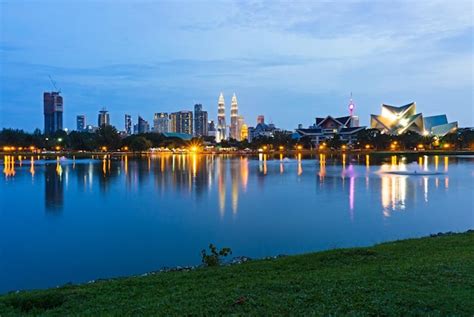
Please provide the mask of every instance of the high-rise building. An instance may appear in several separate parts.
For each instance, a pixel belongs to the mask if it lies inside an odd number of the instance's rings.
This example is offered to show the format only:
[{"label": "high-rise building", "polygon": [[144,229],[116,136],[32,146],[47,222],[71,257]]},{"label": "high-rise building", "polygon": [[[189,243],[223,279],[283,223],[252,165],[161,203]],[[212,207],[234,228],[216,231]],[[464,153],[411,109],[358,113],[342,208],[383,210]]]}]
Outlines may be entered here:
[{"label": "high-rise building", "polygon": [[149,131],[149,123],[140,116],[138,116],[137,131],[139,134],[144,133],[148,133]]},{"label": "high-rise building", "polygon": [[132,130],[132,119],[131,115],[125,114],[125,132],[127,135],[131,135],[133,131]]},{"label": "high-rise building", "polygon": [[158,133],[165,133],[169,132],[170,128],[170,121],[168,113],[164,113],[163,112],[159,113],[155,113],[154,115],[153,124],[153,132]]},{"label": "high-rise building", "polygon": [[208,123],[208,131],[207,135],[211,137],[216,137],[216,129],[214,120],[210,120]]},{"label": "high-rise building", "polygon": [[85,115],[77,115],[76,118],[76,130],[80,132],[83,132],[86,128],[86,119]]},{"label": "high-rise building", "polygon": [[222,92],[221,91],[218,101],[218,114],[217,127],[216,138],[216,142],[220,143],[221,141],[226,139],[226,130],[225,109],[225,102],[224,97]]},{"label": "high-rise building", "polygon": [[257,120],[257,124],[264,124],[265,122],[264,115],[258,115]]},{"label": "high-rise building", "polygon": [[193,112],[191,111],[178,111],[180,112],[171,113],[170,116],[170,132],[189,134],[193,135]]},{"label": "high-rise building", "polygon": [[198,137],[207,136],[208,134],[208,115],[207,111],[203,111],[202,109],[202,105],[197,103],[194,107],[194,135]]},{"label": "high-rise building", "polygon": [[240,136],[240,141],[243,141],[248,140],[248,128],[246,124],[244,124],[246,123],[242,124]]},{"label": "high-rise building", "polygon": [[105,107],[103,107],[102,110],[99,111],[98,120],[98,127],[101,127],[105,125],[110,125],[110,119],[109,114]]},{"label": "high-rise building", "polygon": [[63,129],[63,99],[59,92],[44,92],[43,98],[44,106],[44,133],[47,135]]},{"label": "high-rise building", "polygon": [[235,94],[234,92],[231,102],[231,119],[230,132],[230,136],[232,139],[239,140],[240,138],[238,126],[238,104],[237,99]]}]

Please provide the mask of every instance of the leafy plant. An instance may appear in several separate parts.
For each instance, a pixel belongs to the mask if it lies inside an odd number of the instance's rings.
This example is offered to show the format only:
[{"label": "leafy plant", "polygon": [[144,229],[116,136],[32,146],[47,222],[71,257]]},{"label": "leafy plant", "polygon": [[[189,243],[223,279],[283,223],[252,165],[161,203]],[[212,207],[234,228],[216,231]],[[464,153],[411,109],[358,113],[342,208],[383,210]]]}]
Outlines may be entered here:
[{"label": "leafy plant", "polygon": [[201,252],[202,263],[207,266],[210,267],[214,266],[218,266],[222,263],[222,258],[227,256],[232,253],[231,249],[226,247],[218,251],[216,246],[211,243],[209,246],[210,254],[207,254],[206,250],[204,248]]}]

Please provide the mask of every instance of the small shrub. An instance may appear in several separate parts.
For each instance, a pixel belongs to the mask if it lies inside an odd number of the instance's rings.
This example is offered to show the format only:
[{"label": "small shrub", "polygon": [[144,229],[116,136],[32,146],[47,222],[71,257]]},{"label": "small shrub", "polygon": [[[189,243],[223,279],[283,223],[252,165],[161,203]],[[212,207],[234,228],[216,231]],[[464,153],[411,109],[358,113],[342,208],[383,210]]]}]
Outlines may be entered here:
[{"label": "small shrub", "polygon": [[229,248],[223,248],[219,251],[217,251],[217,247],[215,245],[211,244],[209,246],[210,254],[207,254],[206,250],[204,248],[201,252],[202,263],[207,266],[210,267],[214,266],[218,266],[221,264],[222,258],[227,256],[232,253],[231,249]]}]

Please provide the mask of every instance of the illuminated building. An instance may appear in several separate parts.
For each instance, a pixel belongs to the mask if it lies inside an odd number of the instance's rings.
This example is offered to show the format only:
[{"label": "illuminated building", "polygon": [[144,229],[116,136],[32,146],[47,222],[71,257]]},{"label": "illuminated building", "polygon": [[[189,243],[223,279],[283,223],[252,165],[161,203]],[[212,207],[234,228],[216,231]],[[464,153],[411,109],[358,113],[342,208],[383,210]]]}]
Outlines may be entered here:
[{"label": "illuminated building", "polygon": [[433,135],[442,136],[448,133],[456,130],[458,126],[457,122],[448,123],[446,115],[440,115],[423,118],[422,113],[416,113],[416,102],[411,103],[400,107],[382,104],[382,110],[380,115],[371,115],[371,128],[378,129],[384,133],[395,135],[399,135],[409,131],[412,131],[424,135]]},{"label": "illuminated building", "polygon": [[436,116],[425,117],[424,120],[425,131],[424,134],[427,134],[439,136],[443,136],[449,133],[457,130],[458,126],[458,122],[454,122],[448,123],[447,115],[434,115]]},{"label": "illuminated building", "polygon": [[355,126],[354,121],[354,116],[336,117],[328,116],[326,117],[316,117],[314,125],[308,128],[298,128],[293,135],[293,139],[299,139],[303,137],[309,137],[312,142],[317,146],[321,142],[331,139],[335,136],[338,135],[342,141],[345,141],[349,143],[355,142],[357,138],[357,134],[366,128],[364,127]]},{"label": "illuminated building", "polygon": [[198,137],[207,136],[208,134],[208,115],[207,111],[203,111],[202,109],[202,105],[197,103],[194,107],[194,135]]},{"label": "illuminated building", "polygon": [[240,141],[243,141],[248,139],[248,128],[246,124],[244,123],[243,125],[242,123],[240,137]]},{"label": "illuminated building", "polygon": [[[240,141],[248,139],[246,138],[248,137],[242,138],[242,129],[245,124],[244,121],[244,117],[241,115],[239,115],[237,119],[237,123],[236,140]],[[246,134],[247,136],[248,134],[248,129]]]},{"label": "illuminated building", "polygon": [[44,92],[43,96],[44,110],[44,133],[47,135],[63,129],[63,99],[59,92]]},{"label": "illuminated building", "polygon": [[230,136],[232,139],[239,140],[240,138],[239,132],[238,129],[238,104],[237,99],[235,94],[234,92],[231,102],[231,119],[230,132]]},{"label": "illuminated building", "polygon": [[86,119],[85,115],[77,115],[76,118],[76,130],[80,132],[84,131],[86,128]]},{"label": "illuminated building", "polygon": [[217,127],[216,138],[216,142],[219,143],[223,140],[226,140],[226,130],[225,109],[225,101],[223,95],[221,91],[218,101],[218,118]]},{"label": "illuminated building", "polygon": [[159,113],[155,113],[154,115],[153,124],[153,132],[158,133],[165,133],[169,132],[169,128],[170,122],[168,113],[164,113],[163,112]]},{"label": "illuminated building", "polygon": [[98,121],[98,127],[106,126],[110,125],[110,119],[109,114],[105,107],[100,111],[99,110]]},{"label": "illuminated building", "polygon": [[176,133],[180,133],[192,135],[193,133],[193,112],[191,111],[178,111],[180,112],[175,112],[170,114],[170,132]]},{"label": "illuminated building", "polygon": [[359,132],[365,129],[365,127],[359,127],[359,116],[354,115],[355,109],[355,104],[352,97],[352,93],[348,104],[349,116],[335,117],[329,115],[325,117],[316,117],[313,125],[308,128],[303,128],[301,124],[299,124],[293,135],[293,138],[298,140],[303,137],[307,137],[317,146],[321,142],[332,139],[337,135],[341,141],[344,141],[350,144],[356,141]]}]

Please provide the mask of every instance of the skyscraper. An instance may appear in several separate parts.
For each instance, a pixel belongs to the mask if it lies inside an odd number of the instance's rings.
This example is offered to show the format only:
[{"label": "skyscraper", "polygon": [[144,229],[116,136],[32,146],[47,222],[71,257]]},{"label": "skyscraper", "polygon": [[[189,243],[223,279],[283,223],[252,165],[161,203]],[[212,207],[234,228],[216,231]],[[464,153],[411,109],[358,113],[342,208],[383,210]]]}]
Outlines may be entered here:
[{"label": "skyscraper", "polygon": [[210,121],[209,121],[207,125],[208,125],[208,131],[207,135],[211,137],[216,137],[216,131],[215,124],[213,120],[212,120]]},{"label": "skyscraper", "polygon": [[110,125],[110,119],[109,114],[105,107],[103,107],[102,110],[99,111],[98,120],[98,127],[101,127],[105,125]]},{"label": "skyscraper", "polygon": [[63,129],[63,98],[59,94],[59,92],[44,92],[43,98],[44,106],[44,133],[48,135]]},{"label": "skyscraper", "polygon": [[132,130],[132,120],[131,115],[125,114],[125,132],[127,135],[131,135],[133,131]]},{"label": "skyscraper", "polygon": [[180,112],[171,113],[170,116],[170,132],[182,133],[189,134],[193,135],[193,112],[191,111],[178,111]]},{"label": "skyscraper", "polygon": [[207,136],[208,134],[208,115],[207,111],[203,111],[202,109],[202,105],[197,103],[194,107],[194,135],[198,137]]},{"label": "skyscraper", "polygon": [[139,134],[144,133],[148,133],[149,131],[149,123],[140,116],[138,116],[137,131]]},{"label": "skyscraper", "polygon": [[154,115],[153,124],[153,132],[158,133],[165,133],[169,132],[170,128],[170,122],[168,113],[164,113],[163,112],[159,113],[155,113]]},{"label": "skyscraper", "polygon": [[77,115],[76,118],[76,130],[80,132],[84,131],[86,127],[86,119],[85,115]]},{"label": "skyscraper", "polygon": [[226,139],[226,130],[225,109],[225,103],[223,94],[221,91],[218,101],[218,120],[217,125],[216,142],[220,143],[221,141]]},{"label": "skyscraper", "polygon": [[258,115],[257,120],[257,124],[261,124],[259,123],[264,124],[265,122],[264,115]]},{"label": "skyscraper", "polygon": [[230,136],[232,139],[239,140],[240,138],[238,126],[238,104],[237,99],[235,94],[234,92],[231,102],[231,119],[230,132]]}]

